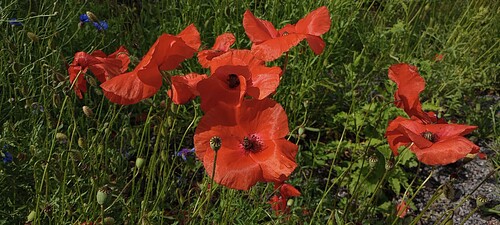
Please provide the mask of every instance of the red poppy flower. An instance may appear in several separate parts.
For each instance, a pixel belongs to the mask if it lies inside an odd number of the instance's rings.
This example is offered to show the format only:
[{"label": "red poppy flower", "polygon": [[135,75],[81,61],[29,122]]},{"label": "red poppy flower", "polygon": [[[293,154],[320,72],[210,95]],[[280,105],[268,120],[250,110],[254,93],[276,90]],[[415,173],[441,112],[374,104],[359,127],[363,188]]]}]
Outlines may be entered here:
[{"label": "red poppy flower", "polygon": [[462,136],[468,134],[477,128],[476,126],[463,125],[457,124],[425,124],[417,118],[407,119],[398,116],[396,119],[390,122],[386,131],[386,135],[391,149],[395,155],[398,155],[398,148],[401,146],[409,146],[410,150],[415,153],[419,161],[428,165],[444,165],[453,163],[471,153],[478,153],[479,147]]},{"label": "red poppy flower", "polygon": [[289,213],[290,209],[287,205],[287,201],[289,197],[297,197],[301,195],[301,194],[296,188],[289,184],[285,183],[282,181],[280,182],[275,182],[275,190],[279,190],[279,196],[275,195],[270,199],[269,203],[271,204],[271,208],[275,211],[276,215],[280,215],[284,214]]},{"label": "red poppy flower", "polygon": [[444,54],[436,54],[434,60],[436,61],[434,62],[439,62],[443,60],[444,58]]},{"label": "red poppy flower", "polygon": [[134,104],[144,99],[151,97],[160,89],[162,82],[161,70],[172,70],[179,66],[182,61],[193,56],[201,44],[199,34],[195,27],[191,24],[178,35],[174,36],[167,34],[161,35],[133,71],[117,76],[101,85],[105,95],[111,102],[125,105]]},{"label": "red poppy flower", "polygon": [[257,57],[266,61],[271,61],[276,59],[286,52],[292,47],[297,45],[302,39],[307,39],[308,43],[314,52],[316,54],[320,54],[326,45],[320,36],[329,30],[331,22],[328,10],[325,6],[323,6],[311,12],[302,19],[295,25],[287,25],[278,31],[274,28],[273,24],[268,21],[257,18],[248,10],[244,13],[243,24],[247,35],[254,44],[252,46],[252,51]]},{"label": "red poppy flower", "polygon": [[81,99],[83,98],[83,93],[87,90],[85,77],[84,76],[89,68],[100,82],[104,82],[109,79],[127,70],[130,61],[128,52],[122,45],[118,50],[108,56],[100,50],[97,50],[90,54],[83,52],[77,52],[72,63],[68,68],[71,84],[74,83],[73,87],[77,96]]},{"label": "red poppy flower", "polygon": [[197,90],[197,86],[198,82],[202,80],[207,78],[207,75],[203,74],[192,73],[182,76],[172,76],[171,79],[172,87],[167,93],[174,103],[179,104],[184,104],[191,100],[195,97],[200,95]]},{"label": "red poppy flower", "polygon": [[275,185],[274,189],[279,191],[281,196],[287,199],[287,198],[292,197],[297,197],[301,195],[301,193],[293,186],[287,183],[283,182],[276,182]]},{"label": "red poppy flower", "polygon": [[396,82],[398,88],[394,94],[396,106],[403,109],[407,113],[409,117],[415,116],[427,123],[431,122],[429,115],[422,110],[421,103],[419,99],[419,94],[424,90],[425,86],[425,82],[423,78],[419,75],[417,67],[408,64],[402,63],[400,64],[392,65],[389,69],[389,78],[395,82]]},{"label": "red poppy flower", "polygon": [[396,205],[397,216],[400,218],[404,218],[406,215],[409,209],[409,207],[403,199],[401,202]]},{"label": "red poppy flower", "polygon": [[275,213],[277,215],[281,215],[289,213],[290,209],[287,206],[287,199],[284,198],[280,196],[274,195],[273,195],[269,201],[270,205],[271,203],[271,208]]},{"label": "red poppy flower", "polygon": [[230,46],[235,43],[235,38],[233,34],[231,33],[226,33],[219,35],[216,39],[214,46],[209,50],[203,50],[198,53],[198,58],[200,65],[204,68],[208,68],[209,66],[209,62],[214,58],[221,55],[226,52],[230,50]]},{"label": "red poppy flower", "polygon": [[246,94],[259,100],[267,97],[274,92],[279,84],[279,79],[281,72],[281,68],[277,67],[266,67],[263,61],[255,58],[249,50],[234,50],[223,54],[214,59],[209,63],[212,76],[198,83],[198,88],[201,98],[201,107],[203,111],[207,111],[221,101],[231,105],[237,106]]},{"label": "red poppy flower", "polygon": [[196,129],[194,140],[197,156],[203,163],[208,175],[212,177],[215,152],[211,147],[210,141],[217,137],[221,144],[217,154],[214,180],[218,183],[233,189],[247,190],[258,182],[279,182],[285,180],[296,167],[295,159],[298,149],[296,145],[286,140],[285,136],[289,133],[287,117],[282,107],[273,100],[267,98],[263,100],[251,99],[244,100],[239,108],[222,103],[213,108],[203,116]]}]

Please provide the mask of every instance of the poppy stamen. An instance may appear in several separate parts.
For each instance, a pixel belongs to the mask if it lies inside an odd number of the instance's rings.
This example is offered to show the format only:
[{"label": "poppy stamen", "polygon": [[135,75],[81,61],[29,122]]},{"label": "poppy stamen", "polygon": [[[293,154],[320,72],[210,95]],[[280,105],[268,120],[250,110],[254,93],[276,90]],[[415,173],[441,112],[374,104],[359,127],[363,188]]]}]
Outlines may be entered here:
[{"label": "poppy stamen", "polygon": [[434,143],[437,141],[437,135],[432,133],[433,132],[428,131],[424,131],[426,132],[421,133],[422,137],[423,137],[428,140]]},{"label": "poppy stamen", "polygon": [[287,36],[289,34],[286,30],[285,32],[283,32],[282,36]]},{"label": "poppy stamen", "polygon": [[262,142],[258,136],[254,134],[253,134],[249,136],[250,137],[245,136],[242,141],[240,147],[244,149],[245,151],[249,151],[254,153],[260,151],[262,148],[263,143]]},{"label": "poppy stamen", "polygon": [[240,84],[240,82],[237,75],[235,74],[229,74],[228,77],[227,81],[228,83],[229,88],[235,88],[239,86]]}]

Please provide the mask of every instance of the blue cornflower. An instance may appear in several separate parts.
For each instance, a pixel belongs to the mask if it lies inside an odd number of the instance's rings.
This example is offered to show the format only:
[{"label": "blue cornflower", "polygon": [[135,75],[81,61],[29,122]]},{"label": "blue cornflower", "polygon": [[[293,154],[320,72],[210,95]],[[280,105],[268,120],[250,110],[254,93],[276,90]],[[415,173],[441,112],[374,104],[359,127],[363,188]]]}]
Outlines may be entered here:
[{"label": "blue cornflower", "polygon": [[15,18],[12,18],[8,20],[8,23],[13,26],[20,26],[24,25]]},{"label": "blue cornflower", "polygon": [[176,153],[176,155],[182,157],[182,159],[185,161],[188,159],[186,158],[191,152],[192,154],[195,150],[195,148],[190,149],[188,148],[183,148],[182,150]]},{"label": "blue cornflower", "polygon": [[108,28],[108,23],[105,21],[100,21],[98,22],[93,22],[94,27],[95,27],[100,31],[107,30]]},{"label": "blue cornflower", "polygon": [[106,21],[92,22],[88,16],[87,14],[82,14],[78,17],[81,23],[82,26],[85,23],[92,23],[95,28],[100,31],[107,30],[108,28],[108,23]]},{"label": "blue cornflower", "polygon": [[90,22],[90,20],[88,16],[86,15],[88,14],[83,14],[79,16],[79,20],[84,23],[89,22]]},{"label": "blue cornflower", "polygon": [[13,26],[20,26],[24,25],[15,18],[12,18],[8,20],[8,23]]},{"label": "blue cornflower", "polygon": [[3,161],[5,164],[10,163],[13,161],[13,157],[11,153],[7,152],[4,152],[3,155],[4,155],[3,157]]}]

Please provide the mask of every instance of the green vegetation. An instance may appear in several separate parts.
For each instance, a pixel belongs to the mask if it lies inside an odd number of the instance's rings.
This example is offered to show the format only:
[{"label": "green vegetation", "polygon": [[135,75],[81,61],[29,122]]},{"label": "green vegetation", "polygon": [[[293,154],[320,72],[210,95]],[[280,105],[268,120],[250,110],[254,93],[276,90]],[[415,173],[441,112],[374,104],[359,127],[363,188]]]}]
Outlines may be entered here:
[{"label": "green vegetation", "polygon": [[[486,0],[470,1],[408,1],[404,0],[378,1],[365,0],[307,1],[202,1],[198,0],[178,1],[82,1],[17,0],[0,2],[1,49],[0,60],[0,147],[13,155],[13,163],[0,163],[0,224],[23,224],[32,211],[33,224],[79,224],[110,216],[119,224],[389,224],[406,224],[419,217],[417,213],[400,220],[395,213],[396,202],[406,196],[407,200],[413,198],[427,177],[417,177],[414,172],[424,167],[409,150],[397,157],[393,157],[384,135],[388,122],[404,112],[393,105],[393,94],[397,86],[387,78],[388,66],[402,61],[417,66],[426,83],[426,88],[420,97],[425,110],[432,110],[449,120],[479,126],[469,137],[481,146],[489,146],[497,155],[488,158],[498,171],[500,145],[500,3]],[[273,193],[273,184],[260,183],[248,191],[238,191],[214,184],[210,187],[211,199],[207,190],[211,182],[202,165],[192,154],[185,160],[175,154],[184,148],[192,148],[195,128],[202,115],[198,99],[183,106],[170,104],[166,92],[167,84],[152,98],[131,106],[122,106],[108,102],[94,79],[82,101],[72,91],[66,66],[78,51],[90,52],[99,48],[109,54],[123,44],[130,52],[132,69],[162,33],[176,34],[193,22],[200,32],[204,48],[209,48],[220,33],[233,32],[237,39],[233,48],[250,48],[251,44],[242,27],[243,12],[249,8],[257,17],[269,20],[279,29],[285,24],[294,23],[312,10],[324,5],[329,9],[332,20],[330,31],[322,36],[327,44],[324,52],[316,57],[304,41],[289,52],[286,71],[273,98],[283,106],[288,116],[290,131],[289,139],[299,145],[297,167],[288,181],[303,193],[290,201],[291,213],[279,216],[275,215],[268,202]],[[91,25],[79,26],[78,16],[89,10],[110,25],[107,31],[99,31]],[[194,57],[181,64],[171,75],[203,71]],[[95,196],[109,193],[101,206]],[[15,17],[23,26],[14,26],[7,22]],[[85,116],[82,106],[88,106],[94,114]],[[283,66],[285,56],[270,64]],[[145,160],[141,167],[135,165],[137,157]],[[445,57],[436,61],[437,53]]]}]

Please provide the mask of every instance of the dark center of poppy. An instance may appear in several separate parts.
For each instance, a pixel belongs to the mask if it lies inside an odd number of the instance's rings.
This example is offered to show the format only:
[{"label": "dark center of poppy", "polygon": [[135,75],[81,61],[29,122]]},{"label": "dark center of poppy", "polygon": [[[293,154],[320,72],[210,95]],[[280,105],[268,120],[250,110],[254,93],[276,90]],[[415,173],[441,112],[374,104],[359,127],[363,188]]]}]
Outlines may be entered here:
[{"label": "dark center of poppy", "polygon": [[422,137],[423,137],[428,140],[434,143],[437,141],[437,135],[432,133],[433,132],[428,131],[424,131],[426,132],[421,133]]},{"label": "dark center of poppy", "polygon": [[285,32],[283,32],[282,36],[287,36],[289,34],[286,30]]},{"label": "dark center of poppy", "polygon": [[244,137],[240,145],[241,145],[241,149],[242,148],[246,151],[252,152],[254,153],[259,151],[262,149],[263,143],[257,135],[253,134],[248,136],[246,136]]},{"label": "dark center of poppy", "polygon": [[240,82],[237,75],[235,74],[229,74],[227,80],[229,88],[235,88],[239,86],[240,84]]}]

